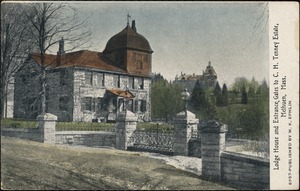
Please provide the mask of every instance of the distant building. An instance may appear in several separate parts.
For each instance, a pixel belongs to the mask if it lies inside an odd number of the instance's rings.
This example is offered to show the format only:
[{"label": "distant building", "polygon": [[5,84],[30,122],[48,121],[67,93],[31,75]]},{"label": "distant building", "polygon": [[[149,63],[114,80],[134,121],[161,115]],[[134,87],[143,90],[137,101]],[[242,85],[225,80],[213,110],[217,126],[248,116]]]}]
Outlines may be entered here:
[{"label": "distant building", "polygon": [[[132,21],[131,27],[128,22],[126,27],[120,32],[109,39],[103,52],[99,52],[84,50],[66,53],[64,50],[64,40],[60,39],[57,55],[46,54],[44,64],[47,65],[46,76],[47,85],[46,98],[46,111],[58,116],[58,121],[114,121],[118,113],[126,109],[130,110],[138,116],[140,120],[150,120],[150,96],[152,61],[152,50],[149,43],[146,38],[136,32],[135,21]],[[41,87],[39,80],[41,66],[40,55],[34,52],[26,61],[26,66],[23,70],[19,72],[15,80],[14,109],[14,117],[35,119],[41,110],[41,103],[40,99]]]},{"label": "distant building", "polygon": [[195,73],[191,75],[186,75],[188,74],[182,73],[179,77],[177,76],[176,75],[175,79],[174,83],[181,85],[183,88],[187,88],[189,92],[192,92],[193,89],[197,80],[199,80],[200,83],[203,88],[214,88],[217,82],[217,74],[214,69],[212,65],[211,67],[211,62],[209,61],[208,65],[205,70],[206,71],[203,71],[202,75],[195,75]]}]

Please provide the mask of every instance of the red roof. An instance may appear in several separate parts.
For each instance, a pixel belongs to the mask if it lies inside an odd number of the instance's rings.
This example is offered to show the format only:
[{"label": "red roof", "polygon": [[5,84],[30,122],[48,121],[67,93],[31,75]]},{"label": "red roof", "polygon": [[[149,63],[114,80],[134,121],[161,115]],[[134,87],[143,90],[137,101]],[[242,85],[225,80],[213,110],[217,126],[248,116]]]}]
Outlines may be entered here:
[{"label": "red roof", "polygon": [[111,92],[112,94],[125,98],[129,98],[127,99],[133,98],[135,97],[132,92],[128,91],[121,90],[117,89],[107,89],[107,91]]},{"label": "red roof", "polygon": [[[83,67],[97,69],[116,72],[127,73],[129,73],[128,72],[122,69],[112,65],[108,59],[100,52],[90,51],[86,50],[83,50],[74,52],[68,53],[66,53],[61,55],[61,61],[60,65],[57,65],[57,55],[46,54],[45,57],[44,65],[54,68],[71,67]],[[36,63],[41,64],[41,61],[39,53],[35,53],[31,55],[31,57]]]},{"label": "red roof", "polygon": [[139,34],[133,29],[131,27],[127,26],[122,31],[110,38],[106,45],[105,50],[102,52],[109,52],[115,50],[127,48],[131,48],[145,51],[153,53],[151,52],[153,52],[151,48],[149,43],[145,37]]}]

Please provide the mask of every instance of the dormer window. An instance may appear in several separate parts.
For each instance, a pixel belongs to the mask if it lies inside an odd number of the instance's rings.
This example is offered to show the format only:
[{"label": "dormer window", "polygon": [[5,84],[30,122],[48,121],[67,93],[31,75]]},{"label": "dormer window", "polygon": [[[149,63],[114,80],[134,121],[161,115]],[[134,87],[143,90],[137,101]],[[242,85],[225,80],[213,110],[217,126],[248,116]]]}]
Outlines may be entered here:
[{"label": "dormer window", "polygon": [[138,61],[137,64],[137,69],[143,69],[143,63],[140,61]]}]

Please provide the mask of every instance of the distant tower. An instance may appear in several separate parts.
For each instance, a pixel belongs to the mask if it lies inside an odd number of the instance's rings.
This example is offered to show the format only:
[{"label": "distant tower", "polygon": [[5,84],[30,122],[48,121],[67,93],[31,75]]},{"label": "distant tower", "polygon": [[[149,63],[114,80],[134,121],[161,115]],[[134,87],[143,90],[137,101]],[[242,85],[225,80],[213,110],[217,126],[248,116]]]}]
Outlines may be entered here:
[{"label": "distant tower", "polygon": [[64,48],[64,41],[63,36],[59,42],[59,49],[57,53],[56,63],[57,61],[56,66],[60,66],[61,64],[61,55],[65,53]]},{"label": "distant tower", "polygon": [[59,42],[59,49],[57,53],[57,54],[61,54],[60,55],[65,53],[64,48],[64,41],[63,36]]}]

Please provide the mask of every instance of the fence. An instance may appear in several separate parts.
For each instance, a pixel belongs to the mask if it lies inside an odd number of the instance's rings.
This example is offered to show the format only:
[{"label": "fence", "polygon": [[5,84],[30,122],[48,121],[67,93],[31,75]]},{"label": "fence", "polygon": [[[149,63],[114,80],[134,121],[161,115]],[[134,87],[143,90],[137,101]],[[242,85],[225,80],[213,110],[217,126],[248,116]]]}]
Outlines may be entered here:
[{"label": "fence", "polygon": [[173,155],[174,136],[174,132],[173,130],[169,130],[161,129],[158,123],[156,128],[146,129],[139,129],[135,130],[131,137],[130,137],[128,145],[128,150],[137,151],[144,151],[161,153],[162,154]]},{"label": "fence", "polygon": [[254,157],[225,151],[226,144],[225,135],[227,131],[227,125],[214,121],[201,122],[198,126],[198,121],[192,113],[186,111],[178,114],[174,121],[174,130],[164,130],[158,127],[146,130],[142,129],[136,129],[137,123],[137,118],[133,113],[129,112],[122,114],[117,119],[115,132],[55,132],[55,126],[56,116],[49,114],[38,117],[39,123],[39,128],[34,130],[2,130],[2,135],[11,136],[15,136],[28,139],[55,144],[65,144],[94,146],[106,146],[126,150],[136,150],[156,152],[165,154],[189,156],[196,156],[202,158],[202,178],[211,179],[222,181],[242,188],[259,189],[269,189],[269,160],[258,157]]}]

